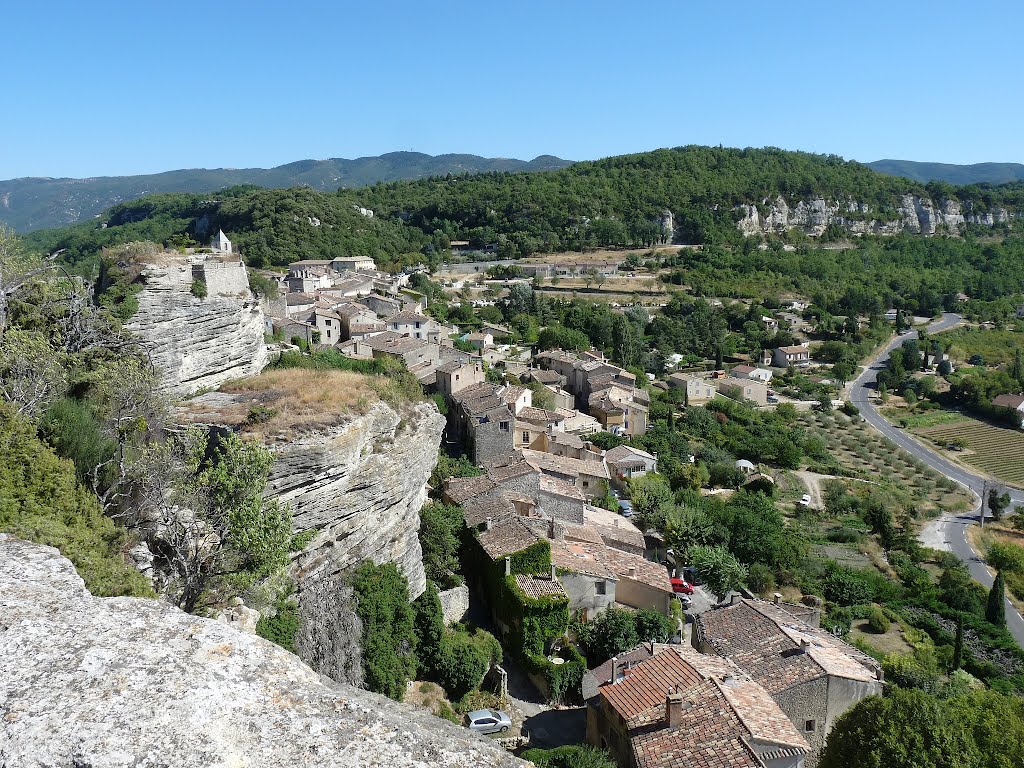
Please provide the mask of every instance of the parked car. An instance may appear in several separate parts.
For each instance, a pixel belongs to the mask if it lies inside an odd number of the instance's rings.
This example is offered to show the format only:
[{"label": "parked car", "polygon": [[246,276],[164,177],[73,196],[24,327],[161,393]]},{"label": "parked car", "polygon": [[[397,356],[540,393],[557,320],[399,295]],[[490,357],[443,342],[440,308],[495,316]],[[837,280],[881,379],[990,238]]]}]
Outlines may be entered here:
[{"label": "parked car", "polygon": [[674,593],[688,595],[693,594],[694,590],[693,586],[682,578],[673,577],[669,579]]},{"label": "parked car", "polygon": [[679,600],[684,611],[689,609],[692,605],[692,601],[690,597],[686,595],[675,595]]},{"label": "parked car", "polygon": [[811,502],[811,496],[806,493],[802,495],[799,503],[803,506],[809,506]]},{"label": "parked car", "polygon": [[630,501],[626,500],[619,500],[619,504],[620,510],[621,515],[626,518],[631,518],[634,513],[633,507]]},{"label": "parked car", "polygon": [[509,715],[499,710],[484,709],[470,712],[465,716],[465,725],[471,730],[484,734],[507,732],[511,727],[512,723]]}]

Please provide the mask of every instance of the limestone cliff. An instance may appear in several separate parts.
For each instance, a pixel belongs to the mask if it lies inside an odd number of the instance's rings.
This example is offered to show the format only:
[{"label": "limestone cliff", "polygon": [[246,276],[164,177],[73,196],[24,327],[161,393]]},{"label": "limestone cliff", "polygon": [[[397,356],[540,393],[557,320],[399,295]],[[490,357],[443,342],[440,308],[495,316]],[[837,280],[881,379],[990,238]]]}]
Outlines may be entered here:
[{"label": "limestone cliff", "polygon": [[762,200],[759,205],[740,205],[735,209],[738,217],[737,228],[746,236],[797,229],[811,236],[821,236],[830,225],[835,225],[854,235],[865,234],[895,235],[903,232],[928,235],[939,233],[958,234],[967,223],[990,227],[1008,222],[1019,215],[1001,207],[983,212],[964,207],[955,199],[942,200],[937,203],[929,198],[904,194],[894,208],[880,211],[865,203],[852,200],[827,200],[819,196],[791,204],[781,196]]},{"label": "limestone cliff", "polygon": [[54,550],[0,535],[0,765],[15,768],[135,768],[139,766],[174,766],[178,768],[243,768],[382,766],[393,768],[437,766],[464,767],[525,765],[490,742],[425,712],[355,688],[326,681],[289,653],[268,642],[222,623],[189,615],[160,601],[129,598],[97,598],[89,594],[70,562]]},{"label": "limestone cliff", "polygon": [[[267,364],[267,352],[264,344],[265,322],[259,303],[250,295],[245,267],[236,257],[223,257],[165,252],[148,259],[141,272],[142,290],[139,296],[139,308],[128,327],[142,337],[153,362],[160,370],[166,390],[173,396],[184,397],[203,389],[214,388],[225,381],[258,373]],[[201,284],[207,293],[203,299],[192,294],[193,282]]]},{"label": "limestone cliff", "polygon": [[[303,629],[296,646],[300,656],[318,671],[338,680],[360,682],[356,622],[351,612],[351,599],[338,577],[365,560],[395,563],[408,579],[412,599],[425,590],[425,576],[418,537],[419,511],[426,496],[426,483],[436,461],[444,420],[432,403],[420,402],[393,407],[357,389],[369,380],[346,372],[269,371],[256,378],[231,385],[224,391],[203,394],[189,400],[177,410],[181,421],[247,430],[266,443],[275,456],[266,491],[291,507],[296,532],[313,532],[312,541],[293,559],[292,574],[296,580]],[[279,415],[253,426],[246,421],[254,406]],[[345,412],[341,402],[360,401],[361,407]],[[300,392],[309,392],[310,402],[303,404]]]}]

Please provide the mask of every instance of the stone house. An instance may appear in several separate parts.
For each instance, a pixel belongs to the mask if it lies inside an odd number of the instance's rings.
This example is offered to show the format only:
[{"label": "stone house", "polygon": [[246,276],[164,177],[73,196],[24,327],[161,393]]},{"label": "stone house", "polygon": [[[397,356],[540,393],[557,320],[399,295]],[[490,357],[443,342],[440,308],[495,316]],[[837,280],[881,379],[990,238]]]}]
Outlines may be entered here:
[{"label": "stone house", "polygon": [[715,398],[717,391],[710,381],[699,375],[687,373],[674,373],[669,376],[667,380],[670,387],[680,389],[684,391],[686,406],[698,406],[706,404]]},{"label": "stone house", "polygon": [[779,327],[779,321],[770,316],[761,316],[760,322],[769,333],[774,333],[778,331]]},{"label": "stone house", "polygon": [[462,335],[462,340],[472,345],[474,349],[481,350],[489,348],[494,346],[494,338],[490,333],[480,332],[470,333]]},{"label": "stone house", "polygon": [[485,375],[481,364],[478,362],[455,360],[443,364],[437,368],[435,382],[436,390],[449,399],[456,394],[472,386],[484,383]]},{"label": "stone house", "polygon": [[296,293],[289,293],[284,297],[285,307],[285,315],[288,317],[301,317],[308,316],[313,310],[317,301],[315,295],[298,292]]},{"label": "stone house", "polygon": [[402,335],[418,339],[425,339],[439,343],[443,339],[447,341],[451,329],[446,326],[427,316],[407,310],[403,310],[387,318],[385,322],[389,330]]},{"label": "stone house", "polygon": [[791,366],[798,367],[804,367],[810,364],[810,353],[809,348],[805,345],[796,345],[792,346],[787,346],[774,349],[772,353],[771,363],[773,367],[784,368]]},{"label": "stone house", "polygon": [[526,462],[542,473],[556,478],[580,489],[586,498],[598,498],[606,494],[610,477],[603,458],[596,460],[579,459],[523,448],[521,452]]},{"label": "stone house", "polygon": [[438,345],[425,340],[401,336],[388,331],[364,339],[357,344],[357,355],[367,355],[362,350],[366,349],[371,357],[376,357],[390,356],[403,361],[407,368],[411,369],[424,362],[438,365],[440,349]]},{"label": "stone house", "polygon": [[333,270],[340,272],[363,270],[376,271],[376,265],[374,259],[370,257],[337,257],[330,261],[330,265]]},{"label": "stone house", "polygon": [[601,430],[601,425],[599,421],[591,416],[575,409],[565,409],[559,408],[557,411],[565,417],[564,430],[566,433],[584,436],[593,435]]},{"label": "stone house", "polygon": [[288,275],[286,279],[290,292],[313,292],[321,288],[331,288],[336,274],[330,267],[330,260],[304,259],[289,264]]},{"label": "stone house", "polygon": [[759,380],[767,384],[773,377],[773,371],[744,364],[733,366],[730,372],[733,377],[743,379]]},{"label": "stone house", "polygon": [[642,450],[625,445],[621,445],[608,451],[604,457],[612,479],[618,486],[624,486],[630,478],[644,475],[650,472],[656,472],[657,464],[656,457]]},{"label": "stone house", "polygon": [[569,599],[569,609],[572,615],[577,616],[585,620],[591,620],[615,603],[617,578],[614,571],[588,547],[580,543],[560,538],[551,542],[551,564],[556,568],[564,590]]},{"label": "stone house", "polygon": [[701,766],[713,768],[803,768],[809,750],[807,742],[783,714],[762,687],[731,665],[702,657],[681,646],[655,646],[651,657],[623,664],[613,659],[610,680],[600,685],[587,708],[587,742],[607,750],[619,765],[630,768],[666,768],[670,766]]},{"label": "stone house", "polygon": [[813,764],[836,720],[847,710],[865,697],[883,693],[882,671],[878,662],[817,626],[820,608],[783,604],[778,594],[775,602],[736,598],[732,604],[711,610],[697,617],[692,635],[692,642],[696,650],[729,658],[746,674],[765,689],[811,746],[814,753],[808,764]]},{"label": "stone house", "polygon": [[743,379],[730,376],[714,378],[712,381],[717,391],[725,396],[735,400],[747,400],[758,406],[764,406],[768,404],[768,386],[761,381],[750,379]]},{"label": "stone house", "polygon": [[544,450],[545,439],[554,434],[562,433],[565,417],[554,411],[528,406],[519,409],[515,416],[515,445],[516,449],[527,448],[533,448],[537,450]]},{"label": "stone house", "polygon": [[326,346],[332,346],[338,342],[347,340],[343,325],[343,319],[341,315],[329,309],[316,308],[314,312],[314,321],[316,328],[320,335],[320,343]]}]

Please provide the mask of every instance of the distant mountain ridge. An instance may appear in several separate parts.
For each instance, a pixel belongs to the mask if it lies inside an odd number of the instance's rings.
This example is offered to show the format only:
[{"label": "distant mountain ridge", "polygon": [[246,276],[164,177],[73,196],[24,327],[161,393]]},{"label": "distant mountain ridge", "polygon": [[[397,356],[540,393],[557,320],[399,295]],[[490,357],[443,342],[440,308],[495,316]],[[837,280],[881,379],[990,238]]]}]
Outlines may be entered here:
[{"label": "distant mountain ridge", "polygon": [[487,158],[470,154],[446,154],[435,156],[414,152],[392,152],[384,155],[351,159],[302,160],[267,169],[183,169],[148,175],[101,177],[79,179],[31,177],[0,181],[0,221],[20,232],[60,226],[90,219],[113,205],[154,193],[173,192],[203,193],[243,184],[272,188],[304,186],[321,191],[363,186],[380,182],[498,171],[532,171],[557,170],[573,163],[547,154],[528,161],[505,158]]},{"label": "distant mountain ridge", "polygon": [[864,164],[878,172],[908,178],[921,183],[940,181],[958,185],[966,185],[982,183],[1001,184],[1024,180],[1024,164],[1014,163],[982,163],[967,165],[885,159]]}]

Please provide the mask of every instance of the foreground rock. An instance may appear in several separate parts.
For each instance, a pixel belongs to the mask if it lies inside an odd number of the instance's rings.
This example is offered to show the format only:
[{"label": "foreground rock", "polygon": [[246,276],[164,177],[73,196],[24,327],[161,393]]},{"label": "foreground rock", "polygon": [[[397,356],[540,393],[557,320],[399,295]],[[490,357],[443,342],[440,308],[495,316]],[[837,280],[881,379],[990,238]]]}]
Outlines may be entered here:
[{"label": "foreground rock", "polygon": [[325,681],[297,658],[270,643],[219,622],[191,616],[159,601],[130,598],[96,598],[89,594],[71,564],[54,549],[26,543],[0,534],[0,766],[23,768],[112,768],[129,767],[222,768],[374,766],[504,766],[525,765],[485,740],[426,713],[367,692]]}]

